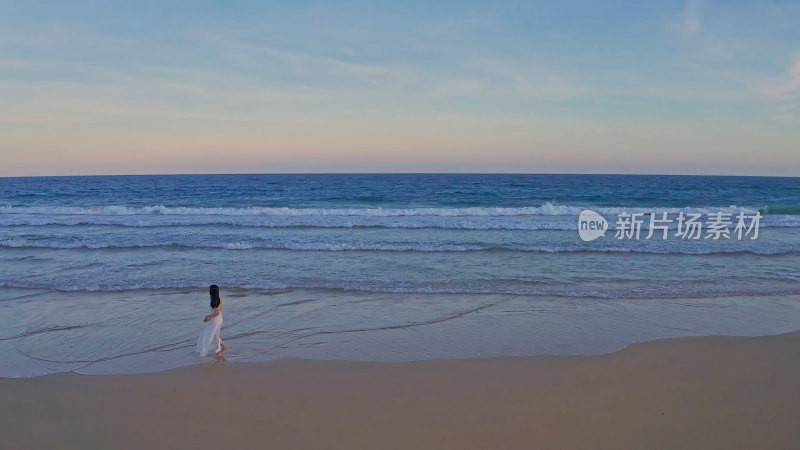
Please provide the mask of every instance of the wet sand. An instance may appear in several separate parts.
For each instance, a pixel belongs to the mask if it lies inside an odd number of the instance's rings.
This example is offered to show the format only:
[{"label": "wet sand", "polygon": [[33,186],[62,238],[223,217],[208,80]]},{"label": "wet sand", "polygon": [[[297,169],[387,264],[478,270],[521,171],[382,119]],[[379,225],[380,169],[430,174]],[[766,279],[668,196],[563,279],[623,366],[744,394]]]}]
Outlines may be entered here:
[{"label": "wet sand", "polygon": [[4,448],[178,448],[381,449],[678,448],[800,448],[800,331],[780,336],[682,338],[635,345],[612,355],[594,356],[532,357],[429,361],[409,363],[379,363],[290,361],[250,364],[209,364],[152,374],[97,376],[59,374],[27,379],[0,379],[0,434]]}]

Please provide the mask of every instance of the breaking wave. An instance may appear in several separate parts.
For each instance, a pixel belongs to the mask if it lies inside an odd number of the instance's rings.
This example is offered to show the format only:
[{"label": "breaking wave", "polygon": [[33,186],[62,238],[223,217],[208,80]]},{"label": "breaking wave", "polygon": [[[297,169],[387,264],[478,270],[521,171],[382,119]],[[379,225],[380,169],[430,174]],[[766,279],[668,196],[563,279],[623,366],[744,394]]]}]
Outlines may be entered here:
[{"label": "breaking wave", "polygon": [[488,251],[508,251],[550,253],[629,253],[662,254],[716,255],[737,254],[778,255],[796,254],[800,252],[777,247],[769,248],[751,248],[731,247],[727,248],[667,247],[635,248],[620,246],[552,245],[534,245],[516,244],[500,245],[494,244],[423,242],[417,243],[349,242],[322,241],[312,242],[248,242],[244,241],[226,242],[205,242],[201,243],[171,242],[132,244],[40,241],[22,238],[0,240],[0,248],[69,249],[146,249],[169,248],[200,249],[257,250],[326,251],[383,251],[406,252],[465,252]]},{"label": "breaking wave", "polygon": [[[273,207],[215,208],[150,206],[142,207],[112,206],[86,207],[24,207],[8,206],[0,207],[0,226],[99,225],[134,227],[150,227],[212,225],[253,227],[301,227],[334,228],[376,227],[395,228],[433,228],[489,230],[575,230],[577,226],[576,217],[585,209],[589,208],[606,216],[613,229],[614,215],[622,212],[639,213],[698,213],[706,215],[721,212],[734,215],[739,213],[754,214],[756,209],[740,206],[693,208],[639,208],[605,207],[597,208],[546,203],[542,206],[520,207],[417,208],[303,208]],[[800,227],[800,217],[786,214],[784,218],[773,215],[763,218],[761,225],[767,227]]]},{"label": "breaking wave", "polygon": [[387,217],[406,216],[472,217],[523,216],[546,216],[577,215],[585,209],[592,209],[602,214],[617,214],[621,212],[666,212],[670,213],[687,212],[711,213],[718,212],[741,212],[754,213],[757,209],[733,205],[726,207],[680,208],[664,208],[658,207],[646,208],[604,207],[558,205],[548,202],[541,206],[519,207],[476,207],[454,208],[311,208],[265,207],[222,208],[208,207],[168,207],[163,205],[135,207],[113,205],[92,207],[62,207],[56,206],[24,207],[6,206],[0,207],[0,214],[69,215],[100,215],[104,216],[125,215],[181,215],[204,216],[342,216]]}]

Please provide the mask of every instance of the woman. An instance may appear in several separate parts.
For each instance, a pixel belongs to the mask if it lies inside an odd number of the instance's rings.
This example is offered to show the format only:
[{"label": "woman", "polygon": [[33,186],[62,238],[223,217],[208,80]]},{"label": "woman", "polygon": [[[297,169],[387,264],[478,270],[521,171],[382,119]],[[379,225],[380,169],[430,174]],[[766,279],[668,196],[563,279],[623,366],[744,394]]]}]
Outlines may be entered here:
[{"label": "woman", "polygon": [[210,285],[210,294],[211,300],[210,305],[213,313],[205,316],[204,321],[206,324],[197,341],[196,351],[202,356],[206,356],[213,351],[216,357],[221,357],[222,353],[229,348],[220,340],[220,331],[222,323],[222,300],[219,295],[219,287],[216,285]]}]

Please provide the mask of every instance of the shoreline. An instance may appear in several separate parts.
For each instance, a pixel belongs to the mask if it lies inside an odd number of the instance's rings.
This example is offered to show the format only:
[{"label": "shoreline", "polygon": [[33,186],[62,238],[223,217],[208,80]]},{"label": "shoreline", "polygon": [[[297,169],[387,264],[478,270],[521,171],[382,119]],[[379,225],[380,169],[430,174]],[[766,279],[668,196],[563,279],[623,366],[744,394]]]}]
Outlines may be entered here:
[{"label": "shoreline", "polygon": [[0,379],[0,431],[11,448],[114,448],[171,447],[218,448],[223,445],[244,448],[588,448],[709,448],[786,448],[800,445],[800,429],[795,424],[800,411],[800,330],[785,334],[754,337],[720,336],[670,338],[635,344],[610,354],[583,356],[532,356],[393,362],[316,361],[287,359],[267,362],[206,364],[177,368],[155,373],[95,376],[64,372],[30,378]]},{"label": "shoreline", "polygon": [[[230,292],[227,298],[222,338],[232,344],[227,361],[238,364],[281,360],[406,362],[514,356],[597,355],[613,353],[631,344],[668,338],[721,335],[760,336],[800,330],[800,296],[730,297],[683,299],[592,299],[539,296],[423,294],[356,294],[349,292],[297,290],[271,294]],[[156,372],[180,367],[197,365],[203,361],[192,352],[209,303],[196,291],[182,290],[142,293],[42,293],[32,296],[30,291],[8,289],[0,293],[0,300],[9,310],[0,320],[0,376],[14,378],[76,371],[82,374],[116,374]],[[158,310],[143,333],[140,316],[151,316],[155,306]]]},{"label": "shoreline", "polygon": [[663,342],[671,342],[700,339],[754,339],[787,336],[800,333],[800,328],[791,331],[752,335],[721,334],[713,335],[694,335],[659,338],[637,342],[633,342],[622,347],[603,353],[514,355],[446,358],[437,358],[400,361],[363,360],[335,359],[318,359],[294,357],[284,357],[276,359],[251,361],[231,359],[232,352],[228,352],[227,357],[222,360],[214,360],[212,355],[204,357],[202,361],[179,366],[147,371],[124,373],[83,373],[78,370],[48,373],[39,375],[5,377],[0,375],[0,380],[22,380],[63,376],[73,376],[94,378],[109,377],[121,377],[166,374],[170,372],[185,370],[189,371],[208,366],[254,367],[261,371],[260,366],[266,366],[288,364],[347,364],[360,365],[364,364],[393,365],[408,365],[430,363],[456,363],[466,361],[481,361],[531,359],[597,358],[602,357],[608,357],[627,351],[633,347],[653,344]]}]

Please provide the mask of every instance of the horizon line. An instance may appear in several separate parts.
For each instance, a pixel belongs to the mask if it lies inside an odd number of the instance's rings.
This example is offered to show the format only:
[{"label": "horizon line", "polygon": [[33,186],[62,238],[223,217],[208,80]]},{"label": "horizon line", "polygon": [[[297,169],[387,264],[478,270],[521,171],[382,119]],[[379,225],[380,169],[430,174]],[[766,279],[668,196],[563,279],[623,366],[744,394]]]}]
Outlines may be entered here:
[{"label": "horizon line", "polygon": [[122,177],[126,176],[133,177],[158,176],[215,176],[238,175],[577,175],[600,176],[660,176],[691,177],[742,177],[765,178],[800,178],[800,176],[780,175],[769,175],[751,174],[747,175],[735,174],[690,174],[668,173],[625,173],[603,172],[229,172],[207,173],[190,173],[138,173],[126,174],[122,173],[98,174],[54,175],[32,175],[10,176],[0,176],[0,179],[29,178],[67,178],[90,177]]}]

